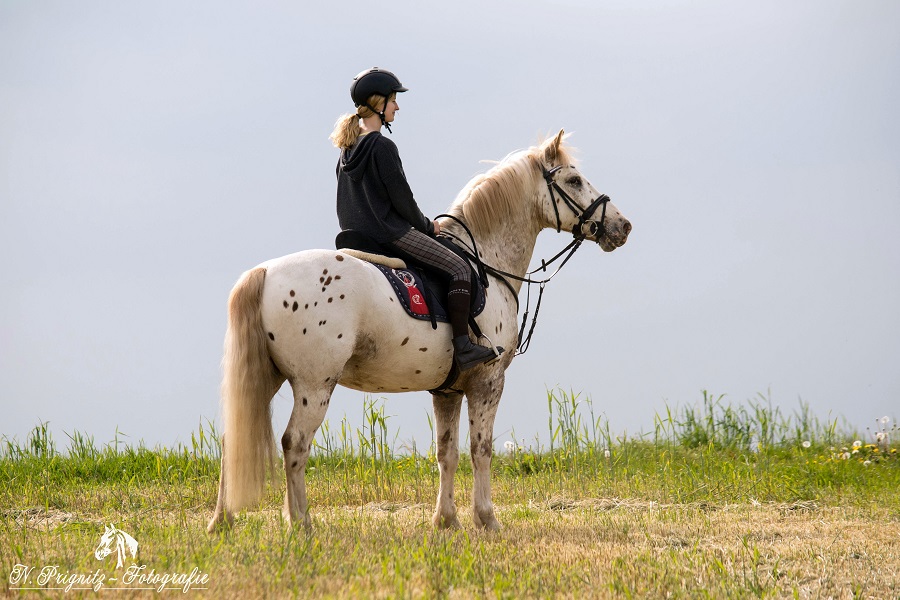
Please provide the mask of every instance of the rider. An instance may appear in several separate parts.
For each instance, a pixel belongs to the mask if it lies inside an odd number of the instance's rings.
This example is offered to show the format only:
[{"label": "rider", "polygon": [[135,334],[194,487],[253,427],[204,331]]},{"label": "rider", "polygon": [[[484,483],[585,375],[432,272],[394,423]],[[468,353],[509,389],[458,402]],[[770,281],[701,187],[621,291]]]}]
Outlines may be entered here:
[{"label": "rider", "polygon": [[383,125],[389,133],[399,107],[396,100],[397,93],[408,91],[394,74],[376,67],[362,72],[355,77],[349,90],[357,111],[339,118],[330,139],[341,151],[337,167],[337,212],[341,230],[354,230],[367,235],[383,246],[399,251],[425,266],[444,274],[450,279],[448,305],[456,361],[461,370],[469,369],[496,357],[492,349],[473,343],[469,337],[468,323],[472,294],[471,271],[469,264],[433,238],[441,231],[439,223],[426,218],[418,207],[405,176],[396,144],[379,133]]}]

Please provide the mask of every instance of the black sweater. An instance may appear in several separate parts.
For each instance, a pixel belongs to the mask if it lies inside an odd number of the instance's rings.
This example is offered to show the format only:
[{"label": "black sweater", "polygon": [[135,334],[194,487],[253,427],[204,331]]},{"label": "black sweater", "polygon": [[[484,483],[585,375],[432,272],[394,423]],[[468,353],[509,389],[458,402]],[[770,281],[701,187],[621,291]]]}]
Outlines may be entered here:
[{"label": "black sweater", "polygon": [[400,238],[412,227],[429,235],[433,235],[433,223],[423,215],[416,202],[405,176],[396,145],[378,132],[372,132],[360,138],[355,145],[342,151],[336,168],[337,180],[337,214],[341,230],[351,229],[367,234],[380,243],[388,243]]}]

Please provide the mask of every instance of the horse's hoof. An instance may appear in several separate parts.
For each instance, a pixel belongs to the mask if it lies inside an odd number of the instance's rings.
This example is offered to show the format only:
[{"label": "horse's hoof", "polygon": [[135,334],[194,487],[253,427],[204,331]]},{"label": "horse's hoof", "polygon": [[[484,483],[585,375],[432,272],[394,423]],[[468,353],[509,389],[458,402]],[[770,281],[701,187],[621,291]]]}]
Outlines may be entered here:
[{"label": "horse's hoof", "polygon": [[495,517],[485,522],[478,524],[481,529],[485,531],[498,531],[502,529],[502,527],[500,523]]},{"label": "horse's hoof", "polygon": [[211,519],[207,527],[207,533],[211,535],[219,532],[225,529],[230,528],[233,524],[233,520],[232,515],[218,514]]},{"label": "horse's hoof", "polygon": [[455,514],[448,518],[435,513],[433,520],[433,524],[436,529],[461,529],[462,527],[460,522]]},{"label": "horse's hoof", "polygon": [[473,516],[476,527],[486,531],[499,531],[502,527],[500,523],[493,514],[492,512],[480,516],[476,510]]},{"label": "horse's hoof", "polygon": [[312,521],[308,512],[304,514],[303,518],[295,517],[288,512],[290,511],[282,510],[282,522],[287,524],[292,528],[301,528],[308,532],[312,531]]}]

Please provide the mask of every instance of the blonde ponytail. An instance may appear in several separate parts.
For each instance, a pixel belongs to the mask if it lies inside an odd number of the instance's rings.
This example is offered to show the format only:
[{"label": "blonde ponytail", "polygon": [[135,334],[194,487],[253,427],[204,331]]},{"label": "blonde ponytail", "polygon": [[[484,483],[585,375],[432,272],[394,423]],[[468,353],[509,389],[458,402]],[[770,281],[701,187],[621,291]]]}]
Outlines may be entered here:
[{"label": "blonde ponytail", "polygon": [[354,144],[361,133],[361,128],[358,120],[367,118],[376,114],[368,107],[370,106],[378,110],[384,110],[386,103],[396,97],[396,91],[387,98],[378,94],[374,94],[368,98],[368,106],[360,106],[356,114],[352,113],[345,114],[338,118],[333,131],[329,138],[336,147],[341,149],[348,148]]},{"label": "blonde ponytail", "polygon": [[361,132],[359,121],[360,118],[358,114],[351,113],[343,115],[337,120],[333,131],[329,138],[336,147],[341,149],[348,148],[354,144]]}]

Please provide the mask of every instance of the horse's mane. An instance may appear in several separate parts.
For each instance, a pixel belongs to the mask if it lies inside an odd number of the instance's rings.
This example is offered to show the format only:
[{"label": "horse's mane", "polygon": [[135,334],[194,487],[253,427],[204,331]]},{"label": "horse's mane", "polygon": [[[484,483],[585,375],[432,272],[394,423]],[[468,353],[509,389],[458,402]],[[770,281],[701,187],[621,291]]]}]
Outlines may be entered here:
[{"label": "horse's mane", "polygon": [[[555,141],[551,139],[525,150],[513,152],[497,163],[486,172],[472,178],[458,195],[448,211],[452,216],[462,219],[476,235],[490,233],[493,223],[502,222],[510,214],[525,209],[527,200],[533,197],[543,180],[541,176],[541,164],[548,168],[552,166],[545,158],[546,147]],[[554,164],[573,164],[571,150],[561,143],[555,153]]]}]

